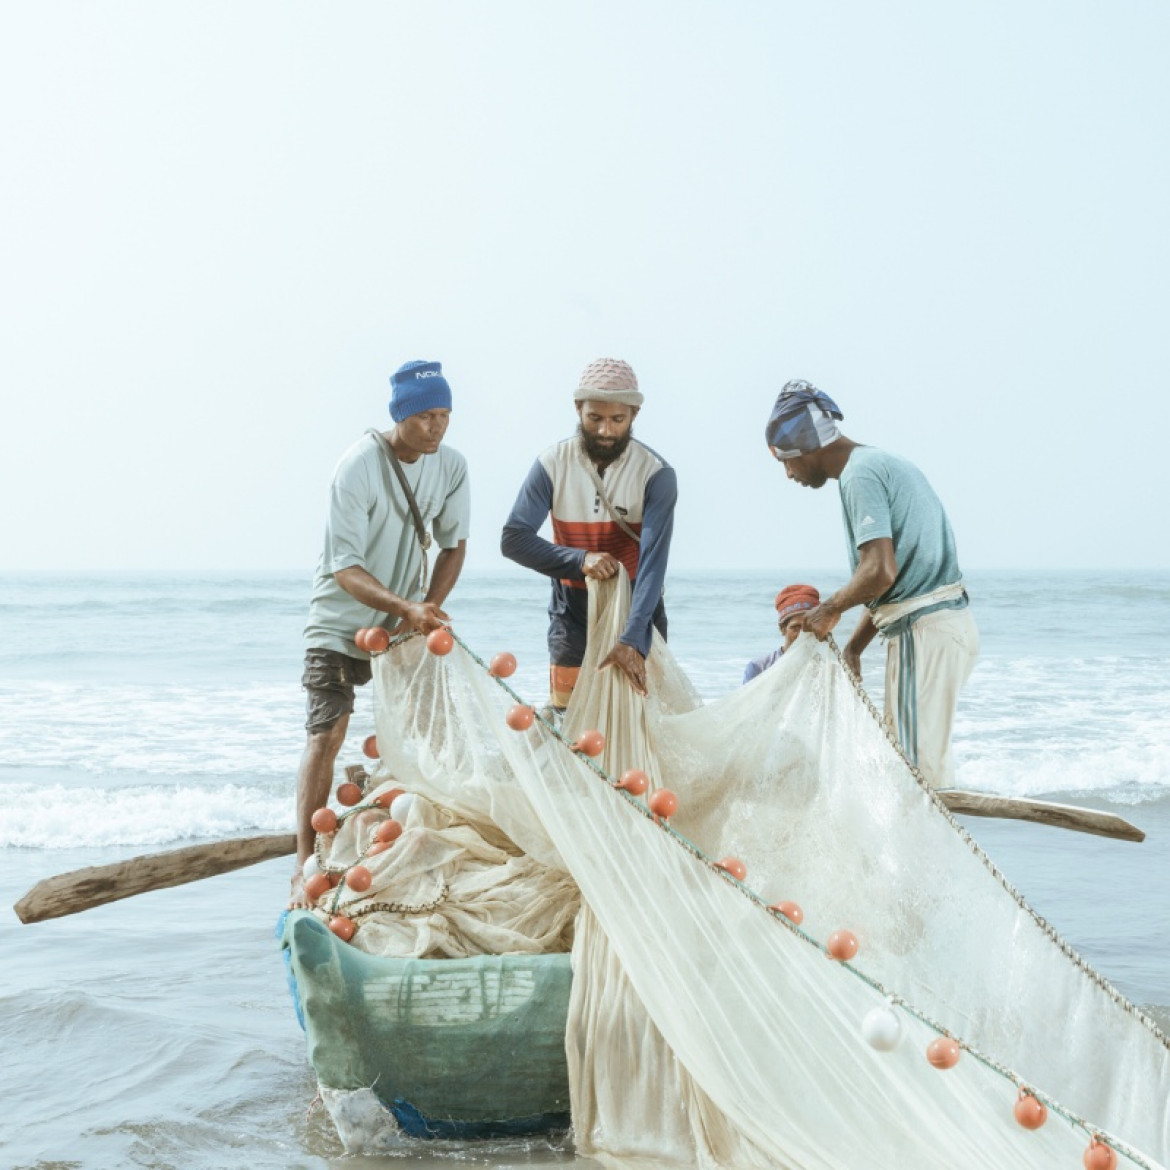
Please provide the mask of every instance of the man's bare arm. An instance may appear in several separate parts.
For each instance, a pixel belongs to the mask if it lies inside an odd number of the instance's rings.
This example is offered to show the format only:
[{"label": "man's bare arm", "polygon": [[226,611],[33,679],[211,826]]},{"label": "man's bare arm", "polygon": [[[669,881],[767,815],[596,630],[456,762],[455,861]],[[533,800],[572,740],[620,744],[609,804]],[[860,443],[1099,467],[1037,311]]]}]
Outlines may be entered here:
[{"label": "man's bare arm", "polygon": [[866,608],[858,624],[842,652],[845,663],[860,680],[861,676],[861,656],[863,652],[878,632],[870,611]]},{"label": "man's bare arm", "polygon": [[[875,600],[891,587],[898,573],[891,538],[880,538],[863,544],[859,550],[859,562],[849,582],[806,614],[803,621],[804,628],[823,641],[838,623],[842,614],[854,606]],[[863,633],[864,620],[855,632],[854,639]],[[862,648],[872,639],[875,629],[865,638]]]},{"label": "man's bare arm", "polygon": [[452,591],[459,577],[464,563],[466,550],[466,540],[460,540],[455,548],[441,550],[435,562],[434,569],[424,603],[433,603],[437,606],[441,606]]},{"label": "man's bare arm", "polygon": [[335,573],[334,578],[345,591],[366,606],[400,619],[400,624],[405,624],[425,633],[442,626],[449,618],[436,603],[429,601],[414,603],[402,598],[382,584],[361,566],[351,566]]}]

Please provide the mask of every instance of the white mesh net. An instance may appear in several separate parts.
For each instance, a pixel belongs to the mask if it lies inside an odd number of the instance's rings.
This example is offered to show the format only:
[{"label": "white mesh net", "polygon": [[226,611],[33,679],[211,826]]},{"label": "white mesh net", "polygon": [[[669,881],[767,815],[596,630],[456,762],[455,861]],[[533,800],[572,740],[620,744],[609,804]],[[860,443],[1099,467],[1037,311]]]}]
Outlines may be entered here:
[{"label": "white mesh net", "polygon": [[[733,694],[704,707],[660,638],[648,659],[650,698],[638,699],[618,671],[595,669],[624,626],[630,590],[625,576],[590,590],[590,647],[560,738],[539,719],[530,731],[511,731],[503,716],[516,699],[465,646],[437,658],[416,638],[377,658],[375,674],[380,780],[419,794],[395,846],[363,861],[375,878],[369,892],[326,895],[360,920],[353,944],[378,953],[434,956],[565,950],[576,929],[567,1045],[576,1147],[612,1166],[947,1167],[1076,1167],[1092,1133],[1101,1131],[1126,1165],[1160,1166],[1170,1150],[1170,1054],[1165,1037],[1040,921],[902,761],[829,647],[803,635],[776,666]],[[679,796],[679,810],[666,825],[606,780],[636,767]],[[379,813],[360,812],[347,820],[321,858],[337,867],[356,860]],[[877,1052],[862,1038],[861,1021],[889,995],[903,1035],[894,1051]],[[1029,1132],[1012,1119],[1020,1083],[1050,1105],[1048,1124]],[[942,1031],[962,1042],[962,1058],[947,1072],[930,1067],[924,1052]],[[837,929],[850,929],[861,945],[848,965],[828,958],[823,943]],[[605,752],[592,764],[567,746],[587,727],[606,734]],[[781,899],[798,902],[805,915],[799,928],[767,907]],[[748,866],[741,884],[712,864],[730,854]]]}]

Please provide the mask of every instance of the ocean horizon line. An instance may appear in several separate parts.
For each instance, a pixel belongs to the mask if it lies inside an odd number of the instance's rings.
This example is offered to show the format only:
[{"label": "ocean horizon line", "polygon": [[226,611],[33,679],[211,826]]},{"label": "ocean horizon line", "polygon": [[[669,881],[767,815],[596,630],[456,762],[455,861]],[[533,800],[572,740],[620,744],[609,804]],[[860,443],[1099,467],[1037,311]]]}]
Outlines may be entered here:
[{"label": "ocean horizon line", "polygon": [[[315,571],[314,567],[286,567],[196,567],[14,568],[0,567],[0,579],[45,577],[68,578],[115,578],[146,577],[164,578],[193,577],[210,579],[291,577],[296,576],[311,578]],[[964,576],[1001,575],[1053,576],[1094,574],[1105,576],[1132,574],[1170,577],[1170,566],[1059,566],[1047,567],[1000,565],[965,569]],[[837,576],[846,574],[846,565],[839,564],[831,566],[770,567],[725,565],[718,567],[677,565],[667,572],[698,576],[723,577],[730,575],[789,576],[798,575]],[[531,575],[533,571],[518,565],[466,565],[461,575],[509,577]]]}]

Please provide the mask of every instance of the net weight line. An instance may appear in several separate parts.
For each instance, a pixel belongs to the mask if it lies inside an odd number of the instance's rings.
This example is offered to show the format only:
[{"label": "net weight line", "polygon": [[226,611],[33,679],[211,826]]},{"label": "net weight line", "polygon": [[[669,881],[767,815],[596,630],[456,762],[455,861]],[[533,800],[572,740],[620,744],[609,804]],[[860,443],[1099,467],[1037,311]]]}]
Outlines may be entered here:
[{"label": "net weight line", "polygon": [[[1094,969],[1026,902],[953,815],[939,794],[927,783],[920,770],[911,763],[855,674],[847,667],[837,643],[830,634],[826,640],[853,689],[893,749],[936,808],[1001,885],[1068,958],[1117,1004],[1150,1030],[1169,1049],[1170,1042],[1153,1020],[1131,1003]],[[534,721],[572,753],[573,757],[626,799],[626,803],[670,836],[684,849],[808,944],[829,955],[827,947],[801,929],[780,912],[769,907],[757,893],[723,869],[696,844],[679,833],[619,785],[618,781],[590,758],[578,751],[552,722],[543,716],[503,679],[493,674],[488,664],[451,629],[453,639],[463,652],[517,703],[533,708]],[[1024,1080],[1019,1074],[959,1037],[846,960],[836,964],[934,1032],[951,1039],[985,1067],[1032,1096],[1091,1139],[1107,1142],[1114,1150],[1145,1170],[1157,1170],[1153,1163],[1116,1136],[1096,1126]],[[395,640],[390,650],[419,635],[411,633]]]}]

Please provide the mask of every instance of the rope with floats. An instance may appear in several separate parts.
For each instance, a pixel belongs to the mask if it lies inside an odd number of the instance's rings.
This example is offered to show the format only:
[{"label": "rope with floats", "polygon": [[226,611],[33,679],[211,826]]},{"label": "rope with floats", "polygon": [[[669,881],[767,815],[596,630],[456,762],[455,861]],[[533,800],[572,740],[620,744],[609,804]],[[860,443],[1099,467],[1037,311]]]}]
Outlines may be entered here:
[{"label": "rope with floats", "polygon": [[[1100,1128],[1031,1085],[1015,1071],[954,1034],[950,1030],[805,931],[782,911],[766,901],[740,879],[656,814],[562,733],[556,723],[534,708],[456,633],[445,627],[445,632],[509,697],[532,713],[532,721],[567,749],[601,781],[624,797],[628,806],[655,824],[681,847],[804,942],[837,961],[838,965],[882,997],[890,1007],[894,1006],[967,1053],[979,1063],[1015,1086],[1021,1096],[1031,1096],[1095,1143],[1104,1143],[1143,1170],[1158,1170],[1158,1166],[1116,1136]],[[922,791],[1006,891],[1070,960],[1116,1003],[1143,1024],[1168,1048],[1170,1042],[1152,1019],[1138,1009],[1081,958],[1044,918],[1034,911],[957,820],[916,765],[912,763],[862,685],[859,677],[849,668],[831,634],[825,639],[857,696]],[[422,907],[395,903],[374,903],[354,911],[349,917],[360,918],[380,910],[408,914],[431,911],[445,900],[448,892],[445,882],[436,899]],[[337,914],[349,865],[331,866],[324,857],[319,834],[313,851],[323,873],[340,876],[330,913]],[[361,803],[340,815],[339,822],[357,813],[386,806],[373,801]],[[385,653],[422,635],[412,631],[391,641]]]}]

